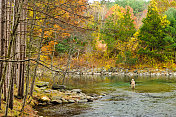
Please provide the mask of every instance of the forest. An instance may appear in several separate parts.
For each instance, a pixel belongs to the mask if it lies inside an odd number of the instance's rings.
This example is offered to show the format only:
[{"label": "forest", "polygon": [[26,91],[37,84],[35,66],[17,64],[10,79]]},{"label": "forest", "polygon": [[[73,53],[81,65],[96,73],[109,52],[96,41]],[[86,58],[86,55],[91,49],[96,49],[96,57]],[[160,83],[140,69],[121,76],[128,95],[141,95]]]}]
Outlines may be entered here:
[{"label": "forest", "polygon": [[79,0],[0,0],[0,84],[0,116],[34,116],[33,108],[31,108],[31,102],[35,102],[36,95],[35,86],[38,81],[42,81],[49,82],[50,87],[54,84],[64,85],[69,74],[95,74],[96,72],[111,71],[116,68],[125,69],[129,71],[133,71],[147,68],[161,70],[166,68],[174,72],[176,71],[176,0],[152,0],[148,1],[144,0],[116,0],[112,1],[106,0],[97,1]]}]

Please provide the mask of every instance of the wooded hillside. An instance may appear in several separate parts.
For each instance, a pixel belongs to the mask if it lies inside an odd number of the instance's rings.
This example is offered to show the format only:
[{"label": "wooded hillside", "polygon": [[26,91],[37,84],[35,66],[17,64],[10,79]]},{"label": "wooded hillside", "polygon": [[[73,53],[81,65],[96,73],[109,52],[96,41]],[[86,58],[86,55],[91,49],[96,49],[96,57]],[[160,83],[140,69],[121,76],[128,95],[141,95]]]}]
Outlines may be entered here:
[{"label": "wooded hillside", "polygon": [[0,109],[1,107],[1,102],[5,101],[6,107],[5,116],[8,116],[8,108],[13,109],[14,96],[23,100],[23,105],[20,111],[23,111],[25,106],[28,95],[32,96],[36,79],[41,78],[45,72],[49,72],[52,83],[59,83],[64,84],[64,79],[69,72],[73,71],[93,70],[95,68],[101,68],[110,69],[111,67],[140,68],[147,66],[155,68],[162,68],[168,67],[175,70],[176,54],[176,4],[175,0],[152,0],[149,2],[142,0],[115,0],[115,2],[111,2],[104,0],[97,2],[90,3],[86,0],[4,0],[0,0],[0,53]]}]

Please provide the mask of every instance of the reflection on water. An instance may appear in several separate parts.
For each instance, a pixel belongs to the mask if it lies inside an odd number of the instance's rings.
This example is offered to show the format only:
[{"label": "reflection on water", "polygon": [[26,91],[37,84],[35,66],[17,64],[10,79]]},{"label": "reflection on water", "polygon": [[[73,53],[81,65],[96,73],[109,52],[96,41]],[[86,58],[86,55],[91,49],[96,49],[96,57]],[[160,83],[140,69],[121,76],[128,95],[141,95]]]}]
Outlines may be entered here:
[{"label": "reflection on water", "polygon": [[141,77],[135,76],[131,77],[127,76],[80,76],[76,76],[69,78],[65,83],[68,87],[73,88],[79,88],[83,89],[84,92],[89,93],[99,93],[102,91],[114,90],[114,88],[123,88],[126,90],[131,90],[130,86],[130,82],[132,78],[135,79],[136,85],[135,91],[141,93],[145,93],[164,92],[168,92],[173,90],[174,87],[175,89],[176,79],[173,77]]},{"label": "reflection on water", "polygon": [[[135,117],[139,116],[156,117],[167,117],[165,116],[174,117],[176,114],[176,93],[175,89],[176,83],[176,79],[171,77],[139,77],[135,76],[131,77],[125,76],[108,76],[110,77],[104,76],[72,76],[65,81],[66,85],[71,88],[80,88],[85,92],[89,94],[96,93],[100,94],[103,93],[107,93],[108,95],[103,97],[101,100],[94,101],[93,103],[76,104],[66,105],[59,105],[55,106],[45,107],[38,109],[40,115],[45,116],[47,112],[47,116],[60,116],[68,117],[66,116],[85,117]],[[136,80],[136,87],[134,91],[130,87],[130,82],[132,78]]]}]

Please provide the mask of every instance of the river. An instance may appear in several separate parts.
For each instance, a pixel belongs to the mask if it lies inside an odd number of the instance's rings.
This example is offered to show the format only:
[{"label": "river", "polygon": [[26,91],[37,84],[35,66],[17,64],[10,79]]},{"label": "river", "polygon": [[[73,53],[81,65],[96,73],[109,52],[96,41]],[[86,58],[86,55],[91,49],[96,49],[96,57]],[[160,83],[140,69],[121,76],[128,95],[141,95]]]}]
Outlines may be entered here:
[{"label": "river", "polygon": [[[40,116],[63,117],[176,117],[176,78],[172,77],[140,77],[136,76],[131,77],[125,76],[80,76],[69,78],[66,82],[66,86],[73,88],[79,88],[91,96],[95,93],[102,94],[107,94],[104,96],[102,98],[93,102],[76,104],[67,104],[43,107],[36,108]],[[136,87],[134,91],[130,87],[130,79],[134,78],[136,82]]]}]

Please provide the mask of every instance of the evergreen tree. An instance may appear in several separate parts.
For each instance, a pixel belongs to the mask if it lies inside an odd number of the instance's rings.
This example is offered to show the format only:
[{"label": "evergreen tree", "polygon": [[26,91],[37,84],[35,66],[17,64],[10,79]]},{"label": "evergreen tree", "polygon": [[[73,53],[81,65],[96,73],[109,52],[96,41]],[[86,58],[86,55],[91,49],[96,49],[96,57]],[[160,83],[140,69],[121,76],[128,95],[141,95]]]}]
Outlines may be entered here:
[{"label": "evergreen tree", "polygon": [[159,14],[156,6],[158,4],[153,0],[152,0],[149,6],[148,5],[148,10],[147,17],[143,20],[143,24],[141,28],[140,27],[139,35],[138,37],[141,42],[143,49],[140,49],[139,52],[140,54],[144,54],[148,56],[149,57],[154,58],[161,61],[164,61],[166,58],[165,54],[163,53],[165,49],[166,43],[165,39],[166,35],[164,30],[166,25],[168,24],[168,21],[167,21],[165,16],[163,17]]},{"label": "evergreen tree", "polygon": [[124,7],[129,6],[132,8],[133,8],[133,12],[135,15],[140,12],[141,12],[146,8],[144,7],[148,5],[148,2],[144,0],[115,0],[115,2],[114,3],[119,5],[120,6]]},{"label": "evergreen tree", "polygon": [[117,5],[116,4],[114,10],[113,8],[113,13],[106,19],[105,24],[102,30],[102,34],[101,37],[105,42],[107,44],[108,50],[111,54],[118,54],[118,51],[116,47],[117,43],[119,43],[128,42],[135,32],[136,30],[134,26],[134,21],[131,16],[132,16],[130,12],[130,8],[129,7],[124,11],[122,11],[126,9],[122,8],[121,8]]},{"label": "evergreen tree", "polygon": [[166,27],[165,32],[166,30],[167,36],[166,35],[165,39],[168,43],[168,48],[169,48],[173,49],[170,51],[174,50],[175,61],[174,59],[175,63],[176,61],[176,51],[175,53],[176,49],[176,9],[174,8],[170,8],[169,10],[164,13],[167,15],[167,20],[171,21],[170,22],[170,24]]}]

